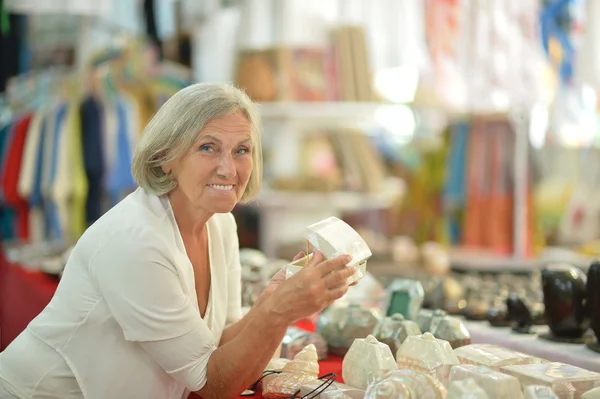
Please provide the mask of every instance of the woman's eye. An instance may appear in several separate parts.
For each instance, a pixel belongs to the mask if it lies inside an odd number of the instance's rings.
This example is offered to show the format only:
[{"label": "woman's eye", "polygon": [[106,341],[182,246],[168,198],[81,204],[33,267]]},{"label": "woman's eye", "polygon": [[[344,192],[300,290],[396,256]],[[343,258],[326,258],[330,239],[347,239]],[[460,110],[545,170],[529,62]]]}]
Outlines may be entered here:
[{"label": "woman's eye", "polygon": [[250,150],[247,148],[242,148],[238,149],[237,153],[240,155],[244,155],[250,153]]},{"label": "woman's eye", "polygon": [[210,153],[214,152],[214,149],[209,145],[203,145],[200,147],[200,151],[203,152]]}]

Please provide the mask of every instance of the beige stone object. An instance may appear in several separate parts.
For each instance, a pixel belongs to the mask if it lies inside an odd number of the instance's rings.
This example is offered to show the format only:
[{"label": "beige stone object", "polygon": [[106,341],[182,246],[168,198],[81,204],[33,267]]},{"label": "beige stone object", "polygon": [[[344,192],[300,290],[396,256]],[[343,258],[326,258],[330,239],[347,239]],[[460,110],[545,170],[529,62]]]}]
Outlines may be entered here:
[{"label": "beige stone object", "polygon": [[473,344],[454,349],[454,351],[461,364],[469,364],[481,366],[485,366],[499,372],[501,367],[513,365],[528,364],[540,364],[548,361],[543,359],[518,352],[500,346],[489,344]]},{"label": "beige stone object", "polygon": [[401,346],[397,353],[396,358],[399,370],[406,369],[424,373],[434,378],[446,386],[452,366],[458,365],[459,361],[448,342],[436,338],[430,333],[425,333],[418,336],[409,336]]},{"label": "beige stone object", "polygon": [[446,398],[447,399],[488,399],[488,396],[484,390],[480,387],[477,384],[472,378],[466,378],[468,379],[454,381],[450,384]]},{"label": "beige stone object", "polygon": [[600,374],[574,366],[556,362],[549,363],[520,365],[502,367],[501,371],[506,374],[516,377],[520,382],[522,386],[537,385],[541,385],[550,387],[560,399],[567,399],[573,397],[578,398],[584,393],[594,388],[600,381]]},{"label": "beige stone object", "polygon": [[366,389],[368,383],[383,371],[388,371],[397,369],[397,365],[393,355],[389,347],[385,344],[380,342],[372,335],[368,335],[365,339],[356,339],[348,351],[343,360],[342,369],[342,374],[344,382],[349,385],[361,389]]},{"label": "beige stone object", "polygon": [[532,385],[530,386],[526,386],[523,391],[525,399],[558,399],[558,397],[550,387],[544,386],[536,386]]},{"label": "beige stone object", "polygon": [[600,399],[600,387],[597,387],[582,394],[581,399]]},{"label": "beige stone object", "polygon": [[376,327],[373,334],[377,340],[389,346],[394,356],[395,356],[398,350],[407,337],[410,336],[421,335],[422,333],[415,321],[407,320],[400,314],[393,314],[393,315],[385,318],[380,321]]},{"label": "beige stone object", "polygon": [[473,379],[477,385],[483,389],[489,398],[493,399],[498,398],[522,399],[523,397],[521,386],[518,379],[483,366],[467,365],[462,365],[454,366],[451,371],[449,380],[450,384],[460,380],[469,379]]},{"label": "beige stone object", "polygon": [[454,349],[471,344],[471,336],[465,325],[463,323],[459,318],[451,316],[444,316],[434,325],[435,329],[432,328],[431,332],[436,338],[448,341],[453,349]]},{"label": "beige stone object", "polygon": [[314,345],[310,344],[297,354],[292,361],[286,364],[282,369],[282,373],[274,377],[263,383],[263,397],[266,399],[282,399],[291,397],[294,393],[300,389],[303,384],[317,379],[319,374],[319,368],[317,351]]}]

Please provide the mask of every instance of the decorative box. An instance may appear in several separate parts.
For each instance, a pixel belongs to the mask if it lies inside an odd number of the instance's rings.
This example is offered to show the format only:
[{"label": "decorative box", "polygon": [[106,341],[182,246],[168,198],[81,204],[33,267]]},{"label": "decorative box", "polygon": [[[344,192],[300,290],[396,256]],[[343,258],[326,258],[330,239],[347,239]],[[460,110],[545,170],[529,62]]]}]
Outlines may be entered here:
[{"label": "decorative box", "polygon": [[460,363],[448,342],[435,338],[430,332],[419,336],[409,336],[401,346],[396,355],[397,363],[399,369],[409,369],[429,375],[446,386],[451,367]]},{"label": "decorative box", "polygon": [[400,369],[388,372],[382,375],[368,385],[364,398],[367,399],[442,399],[446,397],[446,391],[444,387],[441,383],[430,376],[413,370]]},{"label": "decorative box", "polygon": [[397,313],[401,314],[406,318],[410,320],[416,320],[417,317],[424,300],[424,290],[421,281],[404,279],[396,279],[387,290],[388,305],[387,308],[387,317]]},{"label": "decorative box", "polygon": [[493,370],[483,366],[468,365],[464,365],[454,366],[451,371],[449,380],[450,384],[456,381],[472,378],[478,386],[482,388],[490,398],[501,398],[522,399],[523,397],[521,386],[517,378]]},{"label": "decorative box", "polygon": [[373,333],[376,326],[383,317],[380,310],[375,308],[370,308],[357,305],[350,305],[348,306],[331,306],[321,313],[316,325],[317,332],[327,341],[329,353],[341,356],[344,356],[356,338],[364,338]]},{"label": "decorative box", "polygon": [[[311,225],[307,229],[306,239],[328,259],[344,254],[351,255],[352,259],[348,266],[354,266],[357,270],[355,274],[348,279],[348,283],[352,283],[362,278],[366,273],[367,260],[373,255],[365,241],[353,228],[343,221],[335,217],[331,217]],[[288,278],[296,273],[300,270],[308,263],[311,258],[312,254],[288,265],[286,269],[286,278]]]},{"label": "decorative box", "polygon": [[458,358],[461,364],[468,364],[480,366],[485,366],[499,372],[501,367],[513,365],[532,364],[538,364],[547,362],[546,360],[511,350],[500,346],[489,344],[472,344],[455,349],[454,352]]},{"label": "decorative box", "polygon": [[446,398],[447,399],[488,399],[488,395],[486,393],[482,388],[478,386],[474,379],[470,378],[466,378],[468,379],[454,381],[450,384]]},{"label": "decorative box", "polygon": [[349,385],[363,390],[367,387],[369,382],[374,379],[382,371],[388,371],[397,369],[397,365],[390,349],[386,344],[380,342],[370,334],[366,339],[356,339],[348,351],[343,360],[342,369],[342,374],[344,382]]},{"label": "decorative box", "polygon": [[408,336],[418,335],[422,334],[417,324],[413,321],[409,320],[405,320],[401,314],[395,314],[381,320],[374,330],[374,335],[377,340],[389,346],[394,356],[395,356],[399,348]]},{"label": "decorative box", "polygon": [[541,385],[550,387],[556,394],[560,398],[580,397],[581,394],[594,388],[596,383],[600,383],[600,374],[577,367],[557,362],[549,363],[520,365],[502,367],[501,372],[515,377],[520,381],[522,386],[535,385]]}]

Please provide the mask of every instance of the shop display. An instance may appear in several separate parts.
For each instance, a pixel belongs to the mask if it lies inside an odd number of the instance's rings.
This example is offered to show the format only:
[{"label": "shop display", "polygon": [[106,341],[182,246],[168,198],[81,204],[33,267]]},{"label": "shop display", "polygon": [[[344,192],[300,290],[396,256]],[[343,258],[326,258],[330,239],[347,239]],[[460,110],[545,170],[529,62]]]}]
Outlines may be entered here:
[{"label": "shop display", "polygon": [[523,391],[524,395],[524,399],[558,399],[558,397],[550,387],[544,386],[539,386],[532,385],[525,387]]},{"label": "shop display", "polygon": [[427,242],[421,245],[421,255],[424,269],[431,275],[447,275],[450,270],[450,259],[447,248],[436,242]]},{"label": "shop display", "polygon": [[470,378],[465,378],[467,379],[453,381],[449,386],[447,395],[445,399],[488,399],[488,395],[486,393],[482,388],[478,386],[474,379]]},{"label": "shop display", "polygon": [[289,327],[284,337],[282,342],[281,357],[283,358],[292,359],[305,347],[310,344],[314,345],[317,351],[318,356],[318,360],[323,360],[327,358],[327,344],[323,337],[321,337],[318,333],[310,332],[294,327]]},{"label": "shop display", "polygon": [[342,366],[342,375],[346,384],[361,389],[366,389],[367,385],[371,381],[382,371],[397,370],[397,365],[394,357],[389,347],[385,344],[380,342],[370,334],[366,339],[356,339],[348,351],[344,358]]},{"label": "shop display", "polygon": [[[366,273],[367,260],[372,256],[372,254],[367,244],[353,228],[343,221],[335,217],[331,217],[314,224],[310,225],[307,229],[306,239],[328,259],[344,254],[351,255],[352,259],[347,266],[354,266],[357,270],[355,274],[348,279],[348,283],[352,283],[362,278]],[[286,278],[288,278],[297,272],[310,261],[312,254],[311,254],[288,265],[286,272]]]},{"label": "shop display", "polygon": [[281,373],[263,382],[263,397],[266,399],[283,399],[291,397],[294,393],[300,389],[302,385],[310,381],[318,379],[319,373],[319,366],[316,348],[311,344],[306,347],[295,356],[293,360],[284,366]]},{"label": "shop display", "polygon": [[416,371],[404,369],[400,369],[385,373],[378,378],[371,382],[367,388],[364,399],[443,399],[446,395],[446,391],[443,385],[438,381],[428,375]]},{"label": "shop display", "polygon": [[600,352],[600,262],[594,262],[589,267],[587,275],[587,306],[588,306],[591,324],[591,328],[595,334],[595,339],[591,339],[587,342],[587,346],[591,349],[597,352]]},{"label": "shop display", "polygon": [[454,349],[471,343],[471,336],[467,329],[461,320],[456,317],[450,316],[445,316],[435,323],[435,324],[431,329],[431,333],[437,338],[449,342],[452,348]]},{"label": "shop display", "polygon": [[496,371],[500,371],[501,367],[512,365],[533,364],[545,363],[546,361],[543,359],[517,352],[500,346],[488,344],[472,344],[453,350],[461,364],[466,364],[478,366],[484,366]]},{"label": "shop display", "polygon": [[450,373],[449,382],[452,383],[455,381],[472,378],[486,393],[489,397],[508,398],[519,399],[523,398],[521,387],[518,379],[512,376],[498,372],[483,366],[465,364],[453,367]]},{"label": "shop display", "polygon": [[423,302],[424,298],[424,290],[421,282],[416,280],[398,279],[393,282],[387,290],[388,299],[387,315],[390,316],[397,313],[401,314],[406,318],[410,320],[415,320]]},{"label": "shop display", "polygon": [[408,336],[418,335],[422,334],[418,326],[414,321],[405,319],[401,314],[397,313],[383,319],[379,322],[374,331],[373,334],[377,340],[389,346],[394,357],[395,357],[398,350]]},{"label": "shop display", "polygon": [[460,306],[465,297],[465,291],[458,279],[451,275],[444,276],[430,276],[425,280],[421,281],[424,287],[425,293],[424,301],[422,306],[431,309],[444,309],[451,314],[459,314],[462,310]]},{"label": "shop display", "polygon": [[559,398],[581,397],[581,394],[594,388],[596,384],[600,382],[600,374],[562,363],[554,362],[552,363],[507,366],[501,368],[502,373],[516,377],[523,386],[534,385],[548,386],[554,391]]},{"label": "shop display", "polygon": [[583,336],[589,328],[590,321],[586,306],[586,275],[578,268],[565,264],[556,264],[542,271],[542,281],[546,319],[550,332],[539,335],[542,338],[554,341],[574,343],[583,343],[585,339]]},{"label": "shop display", "polygon": [[405,370],[411,370],[429,375],[446,386],[452,366],[459,364],[459,361],[448,342],[436,338],[430,333],[425,333],[420,336],[411,336],[407,338],[398,351],[396,357],[398,369]]},{"label": "shop display", "polygon": [[370,308],[358,305],[351,305],[347,306],[331,306],[322,312],[316,324],[316,331],[327,341],[329,353],[341,356],[345,355],[355,339],[364,338],[373,333],[375,328],[383,316],[380,310],[375,308]]}]

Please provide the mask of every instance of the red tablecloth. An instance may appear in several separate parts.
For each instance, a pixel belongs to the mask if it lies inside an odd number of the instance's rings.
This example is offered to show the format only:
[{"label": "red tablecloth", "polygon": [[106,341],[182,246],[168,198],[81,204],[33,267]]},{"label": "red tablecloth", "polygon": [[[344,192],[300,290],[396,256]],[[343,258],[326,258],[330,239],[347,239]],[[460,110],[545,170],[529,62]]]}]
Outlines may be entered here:
[{"label": "red tablecloth", "polygon": [[[41,272],[27,271],[16,265],[10,265],[0,260],[0,352],[8,345],[48,303],[52,297],[58,284],[56,280]],[[336,381],[342,381],[342,357],[330,356],[325,360],[320,362],[320,376],[332,372],[337,374]],[[315,328],[313,321],[305,320],[295,324],[300,328],[313,332]],[[259,391],[253,398],[262,398]],[[189,398],[199,398],[195,394]]]},{"label": "red tablecloth", "polygon": [[16,265],[11,265],[7,263],[3,263],[0,268],[0,351],[4,349],[20,332],[24,330],[30,321],[41,312],[51,299],[59,282],[42,272],[27,271]]}]

